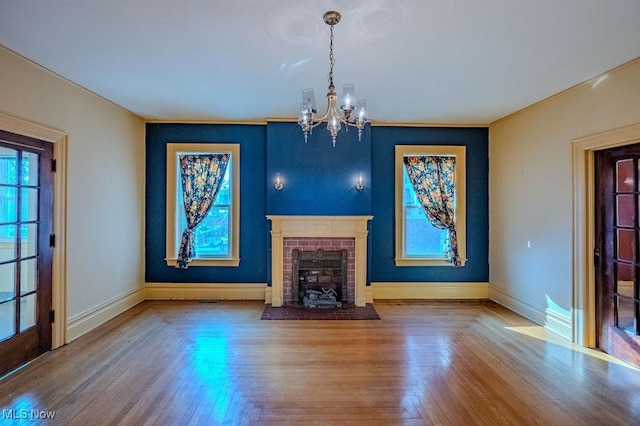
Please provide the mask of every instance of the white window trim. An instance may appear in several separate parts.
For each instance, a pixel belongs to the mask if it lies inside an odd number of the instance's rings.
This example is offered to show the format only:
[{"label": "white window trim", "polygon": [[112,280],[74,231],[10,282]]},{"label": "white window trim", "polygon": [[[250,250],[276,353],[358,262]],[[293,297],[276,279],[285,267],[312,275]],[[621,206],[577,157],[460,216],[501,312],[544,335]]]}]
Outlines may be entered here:
[{"label": "white window trim", "polygon": [[232,194],[231,213],[232,221],[230,233],[230,256],[226,258],[194,258],[188,266],[239,266],[240,260],[239,254],[240,202],[240,144],[199,143],[167,143],[166,200],[166,255],[165,260],[168,266],[175,266],[177,262],[176,232],[178,232],[176,222],[176,210],[178,205],[177,194],[177,174],[176,159],[178,155],[189,154],[205,154],[230,153],[232,164],[231,172]]},{"label": "white window trim", "polygon": [[466,146],[420,145],[395,145],[395,266],[454,266],[447,259],[439,258],[420,258],[405,255],[403,242],[404,232],[403,199],[403,177],[404,165],[403,158],[410,155],[429,156],[456,156],[456,174],[455,178],[456,204],[455,212],[459,254],[462,265],[466,264]]}]

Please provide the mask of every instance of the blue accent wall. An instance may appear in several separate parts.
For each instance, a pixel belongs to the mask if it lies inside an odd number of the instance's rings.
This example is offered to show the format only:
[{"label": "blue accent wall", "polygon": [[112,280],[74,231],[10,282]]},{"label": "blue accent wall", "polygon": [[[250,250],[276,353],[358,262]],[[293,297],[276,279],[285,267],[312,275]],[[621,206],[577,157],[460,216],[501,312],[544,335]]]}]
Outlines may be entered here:
[{"label": "blue accent wall", "polygon": [[[268,123],[267,128],[267,206],[267,213],[274,215],[367,215],[371,213],[371,139],[369,126],[363,131],[362,140],[358,140],[357,130],[352,128],[347,132],[343,129],[338,135],[335,148],[332,144],[330,135],[324,124],[315,128],[305,144],[303,134],[297,123]],[[276,191],[273,186],[277,172],[281,175],[285,187],[280,191]],[[355,182],[361,174],[366,187],[362,191],[355,190]]]},{"label": "blue accent wall", "polygon": [[[488,282],[488,128],[366,127],[360,142],[355,129],[339,132],[335,149],[325,126],[318,126],[306,143],[297,123],[270,122],[266,125],[160,124],[149,123],[146,127],[146,146],[145,281],[150,282],[186,282],[262,283],[270,281],[270,224],[265,215],[374,215],[370,225],[368,282]],[[167,266],[165,261],[166,143],[239,143],[241,151],[241,180],[240,267],[194,267],[182,270]],[[463,267],[396,267],[394,261],[394,243],[395,221],[394,147],[399,144],[439,145],[463,145],[467,147],[467,264]],[[285,188],[278,192],[273,188],[276,173],[281,173]],[[361,173],[366,188],[358,192],[353,185]]]},{"label": "blue accent wall", "polygon": [[[372,213],[374,218],[370,226],[370,251],[369,276],[370,282],[487,282],[489,277],[488,248],[488,128],[449,128],[373,127],[371,136],[372,150]],[[460,267],[396,267],[394,262],[395,240],[395,182],[394,178],[395,156],[395,145],[464,145],[466,149],[467,256],[466,266]]]},{"label": "blue accent wall", "polygon": [[[266,127],[261,125],[159,124],[149,123],[146,127],[146,169],[145,278],[146,282],[176,282],[195,283],[199,282],[250,283],[266,283],[268,255],[266,249],[270,243],[270,237],[267,229],[265,193],[266,137]],[[240,143],[240,198],[240,267],[193,267],[183,270],[167,266],[165,260],[166,194],[166,143]]]}]

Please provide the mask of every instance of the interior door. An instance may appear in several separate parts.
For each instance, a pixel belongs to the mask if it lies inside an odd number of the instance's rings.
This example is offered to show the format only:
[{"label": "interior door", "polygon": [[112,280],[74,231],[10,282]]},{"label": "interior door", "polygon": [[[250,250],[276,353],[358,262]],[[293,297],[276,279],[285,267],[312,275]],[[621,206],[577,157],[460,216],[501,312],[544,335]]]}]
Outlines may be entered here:
[{"label": "interior door", "polygon": [[639,200],[640,143],[596,152],[596,234],[596,295],[597,335],[598,347],[616,357],[640,366],[640,259],[640,223]]},{"label": "interior door", "polygon": [[8,372],[51,349],[52,336],[51,329],[52,277],[53,181],[52,144],[28,137],[0,131],[0,377]]}]

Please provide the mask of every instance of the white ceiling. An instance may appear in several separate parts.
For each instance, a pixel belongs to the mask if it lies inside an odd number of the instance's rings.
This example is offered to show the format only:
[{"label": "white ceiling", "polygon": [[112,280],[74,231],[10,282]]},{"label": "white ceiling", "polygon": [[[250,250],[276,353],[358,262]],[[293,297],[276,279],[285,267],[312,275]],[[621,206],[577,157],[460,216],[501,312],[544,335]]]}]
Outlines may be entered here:
[{"label": "white ceiling", "polygon": [[0,0],[0,44],[147,119],[204,120],[262,120],[268,117],[296,117],[303,87],[314,87],[320,113],[324,113],[324,95],[327,89],[329,28],[322,20],[323,12],[334,9],[342,13],[342,20],[335,28],[335,82],[339,92],[343,83],[354,82],[357,97],[367,97],[371,118],[378,122],[489,123],[640,56],[640,0],[235,0],[231,1],[201,0]]}]

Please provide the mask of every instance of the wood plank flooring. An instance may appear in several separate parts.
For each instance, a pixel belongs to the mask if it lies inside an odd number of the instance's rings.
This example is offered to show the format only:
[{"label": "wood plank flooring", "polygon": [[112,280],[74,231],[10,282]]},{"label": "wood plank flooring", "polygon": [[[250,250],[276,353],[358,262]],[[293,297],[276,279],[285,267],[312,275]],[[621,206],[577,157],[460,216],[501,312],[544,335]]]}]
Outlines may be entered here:
[{"label": "wood plank flooring", "polygon": [[23,423],[35,416],[53,412],[56,416],[45,424],[202,425],[298,425],[429,425],[627,425],[640,424],[640,372],[599,352],[579,348],[498,305],[487,301],[441,302],[375,302],[380,321],[259,321],[264,305],[257,302],[223,302],[215,303],[177,302],[145,302],[64,347],[48,353],[0,381],[0,424]]}]

